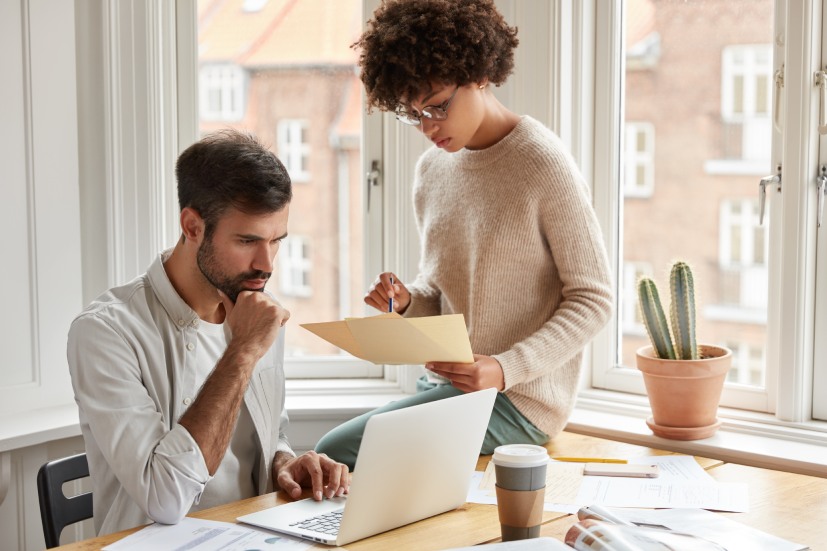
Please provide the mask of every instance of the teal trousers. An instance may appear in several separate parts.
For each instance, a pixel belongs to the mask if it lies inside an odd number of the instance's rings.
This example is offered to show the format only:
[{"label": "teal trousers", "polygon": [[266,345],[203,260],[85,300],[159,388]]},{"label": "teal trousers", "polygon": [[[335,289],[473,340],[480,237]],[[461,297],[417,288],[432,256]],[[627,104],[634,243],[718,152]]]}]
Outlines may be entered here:
[{"label": "teal trousers", "polygon": [[[346,422],[330,431],[320,439],[315,448],[316,452],[325,454],[335,460],[347,465],[352,471],[355,467],[356,460],[367,421],[373,415],[456,396],[464,393],[449,384],[436,385],[430,382],[423,376],[417,383],[417,393],[385,405]],[[548,435],[538,429],[524,417],[503,393],[498,393],[480,453],[491,454],[498,445],[521,443],[543,445],[549,441]]]}]

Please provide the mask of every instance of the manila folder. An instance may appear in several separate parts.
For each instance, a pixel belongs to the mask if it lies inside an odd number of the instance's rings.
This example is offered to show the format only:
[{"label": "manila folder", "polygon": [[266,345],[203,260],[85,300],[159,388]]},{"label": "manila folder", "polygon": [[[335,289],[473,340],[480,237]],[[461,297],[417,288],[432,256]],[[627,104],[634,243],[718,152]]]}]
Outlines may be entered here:
[{"label": "manila folder", "polygon": [[457,314],[411,318],[404,318],[395,312],[365,318],[348,318],[342,321],[302,324],[301,326],[327,341],[357,357],[378,364],[422,364],[433,361],[473,363],[473,356],[463,314]]}]

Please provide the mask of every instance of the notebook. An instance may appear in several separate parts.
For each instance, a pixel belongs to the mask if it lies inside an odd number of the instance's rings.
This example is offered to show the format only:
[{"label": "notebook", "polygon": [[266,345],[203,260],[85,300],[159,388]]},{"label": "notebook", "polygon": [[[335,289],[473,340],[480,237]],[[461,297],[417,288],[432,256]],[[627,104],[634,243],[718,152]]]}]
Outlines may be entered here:
[{"label": "notebook", "polygon": [[471,478],[475,468],[497,393],[496,389],[489,389],[375,415],[369,419],[364,433],[348,495],[318,502],[306,499],[274,507],[236,518],[240,522],[330,545],[343,545],[454,509],[465,503]]}]

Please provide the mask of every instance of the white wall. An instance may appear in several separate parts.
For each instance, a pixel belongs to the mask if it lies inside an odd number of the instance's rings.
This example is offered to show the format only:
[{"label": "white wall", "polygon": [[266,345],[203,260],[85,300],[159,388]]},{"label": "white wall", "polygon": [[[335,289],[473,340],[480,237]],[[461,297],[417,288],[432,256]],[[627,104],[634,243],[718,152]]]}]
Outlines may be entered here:
[{"label": "white wall", "polygon": [[0,63],[6,80],[0,90],[0,178],[4,198],[0,203],[0,255],[3,265],[0,276],[5,315],[0,318],[0,347],[3,351],[0,385],[0,530],[3,549],[40,549],[44,548],[36,490],[36,471],[45,460],[83,450],[79,437],[28,446],[44,428],[32,420],[42,418],[37,413],[59,406],[72,408],[73,400],[65,354],[66,336],[70,321],[82,307],[81,218],[79,190],[75,42],[74,3],[60,0],[23,0],[0,3]]}]

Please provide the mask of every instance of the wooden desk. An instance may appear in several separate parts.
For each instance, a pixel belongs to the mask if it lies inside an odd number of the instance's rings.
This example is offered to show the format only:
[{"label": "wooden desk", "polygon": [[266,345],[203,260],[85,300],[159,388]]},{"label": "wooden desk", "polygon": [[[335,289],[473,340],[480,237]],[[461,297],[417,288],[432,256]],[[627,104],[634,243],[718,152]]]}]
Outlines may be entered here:
[{"label": "wooden desk", "polygon": [[[696,457],[700,465],[721,482],[749,482],[751,508],[749,513],[727,513],[735,520],[787,539],[814,546],[827,539],[827,479],[731,464],[708,458]],[[347,545],[349,551],[383,551],[388,549],[425,551],[445,549],[499,541],[500,532],[496,506],[467,503],[458,509]],[[605,457],[629,458],[644,455],[663,455],[671,452],[564,432],[546,446],[552,456]],[[238,516],[288,502],[281,491],[193,513],[192,517],[231,522]],[[576,518],[572,515],[548,512],[543,517],[542,535],[561,539]],[[121,532],[62,546],[60,550],[97,550],[140,529],[135,528]],[[476,469],[483,472],[491,456],[480,456]],[[319,544],[318,549],[331,549]]]}]

